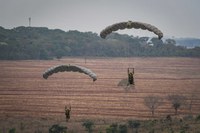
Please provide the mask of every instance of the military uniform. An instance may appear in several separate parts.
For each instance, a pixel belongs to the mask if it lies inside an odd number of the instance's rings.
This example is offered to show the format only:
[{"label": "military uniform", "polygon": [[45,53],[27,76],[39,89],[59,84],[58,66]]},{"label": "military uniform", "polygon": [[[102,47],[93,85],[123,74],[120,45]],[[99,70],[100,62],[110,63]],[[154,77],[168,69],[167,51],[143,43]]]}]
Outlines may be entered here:
[{"label": "military uniform", "polygon": [[134,72],[134,68],[131,69],[133,69],[132,72],[129,72],[129,67],[128,70],[128,80],[129,84],[134,85],[134,76],[133,78]]},{"label": "military uniform", "polygon": [[65,112],[66,120],[67,122],[70,118],[70,117],[71,105],[68,109],[67,106],[65,106]]}]

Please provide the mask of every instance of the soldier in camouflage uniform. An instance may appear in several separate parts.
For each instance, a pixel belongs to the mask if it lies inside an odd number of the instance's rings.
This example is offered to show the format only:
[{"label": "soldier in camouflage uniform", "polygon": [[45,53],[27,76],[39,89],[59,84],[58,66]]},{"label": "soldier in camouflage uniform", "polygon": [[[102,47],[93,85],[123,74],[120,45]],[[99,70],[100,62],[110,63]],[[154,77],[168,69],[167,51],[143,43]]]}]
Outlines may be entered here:
[{"label": "soldier in camouflage uniform", "polygon": [[66,120],[67,122],[70,118],[71,104],[68,109],[67,105],[66,107],[65,105],[65,110]]},{"label": "soldier in camouflage uniform", "polygon": [[[134,68],[128,68],[128,81],[129,83],[127,84],[131,85],[135,85],[134,80]],[[131,73],[129,69],[132,69],[132,71]]]}]

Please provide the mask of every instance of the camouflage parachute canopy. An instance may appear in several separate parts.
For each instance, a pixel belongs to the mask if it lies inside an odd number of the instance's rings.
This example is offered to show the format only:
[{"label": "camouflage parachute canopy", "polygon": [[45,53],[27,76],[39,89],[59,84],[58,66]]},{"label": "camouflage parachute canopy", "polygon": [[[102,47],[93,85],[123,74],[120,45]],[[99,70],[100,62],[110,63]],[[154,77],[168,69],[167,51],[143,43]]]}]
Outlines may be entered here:
[{"label": "camouflage parachute canopy", "polygon": [[69,72],[71,71],[72,72],[78,72],[83,73],[89,76],[94,80],[92,81],[96,81],[97,79],[97,78],[96,74],[89,69],[81,66],[76,65],[72,65],[68,64],[70,65],[62,65],[54,66],[46,70],[43,74],[43,78],[47,79],[49,76],[55,73],[62,72],[66,72],[64,71]]},{"label": "camouflage parachute canopy", "polygon": [[133,28],[138,29],[147,30],[156,34],[160,40],[163,36],[163,33],[156,27],[150,24],[140,22],[136,22],[128,21],[129,22],[124,22],[116,23],[107,27],[103,30],[102,30],[100,34],[101,38],[105,39],[107,35],[113,32],[113,31],[122,30],[126,28],[129,29]]}]

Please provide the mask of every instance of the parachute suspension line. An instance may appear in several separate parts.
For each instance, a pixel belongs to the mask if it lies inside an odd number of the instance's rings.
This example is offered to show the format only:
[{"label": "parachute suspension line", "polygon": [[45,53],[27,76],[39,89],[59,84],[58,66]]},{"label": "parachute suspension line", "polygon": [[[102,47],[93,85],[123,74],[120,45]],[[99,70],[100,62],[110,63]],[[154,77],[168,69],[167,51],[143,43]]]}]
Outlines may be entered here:
[{"label": "parachute suspension line", "polygon": [[131,86],[131,89],[133,86],[133,89],[135,84],[134,79],[134,67],[133,62],[134,64],[134,58],[132,58],[130,51],[131,47],[130,49],[130,45],[132,44],[128,43],[127,48],[127,67],[128,65],[127,69],[127,73],[128,83],[127,88],[128,90]]},{"label": "parachute suspension line", "polygon": [[127,52],[128,64],[128,68],[132,67],[131,66],[131,60],[130,56],[131,58],[130,51],[130,44],[128,42],[127,50],[128,48]]},{"label": "parachute suspension line", "polygon": [[121,60],[122,68],[126,70],[129,66],[129,62],[130,50],[129,52],[130,47],[128,43],[127,45],[124,45],[123,50],[123,54],[122,55],[123,59],[121,59],[122,61]]},{"label": "parachute suspension line", "polygon": [[[131,68],[131,60],[130,47],[130,43],[128,43],[127,50],[127,54],[128,68],[127,69]],[[131,24],[132,26],[132,21],[128,21],[127,24],[127,29],[131,29],[132,28]]]},{"label": "parachute suspension line", "polygon": [[87,51],[86,53],[87,49],[87,45],[85,43],[84,54],[85,54],[84,57],[84,62],[86,65],[87,61],[87,56],[86,58],[87,54]]},{"label": "parachute suspension line", "polygon": [[87,62],[87,57],[85,55],[84,59],[85,65]]}]

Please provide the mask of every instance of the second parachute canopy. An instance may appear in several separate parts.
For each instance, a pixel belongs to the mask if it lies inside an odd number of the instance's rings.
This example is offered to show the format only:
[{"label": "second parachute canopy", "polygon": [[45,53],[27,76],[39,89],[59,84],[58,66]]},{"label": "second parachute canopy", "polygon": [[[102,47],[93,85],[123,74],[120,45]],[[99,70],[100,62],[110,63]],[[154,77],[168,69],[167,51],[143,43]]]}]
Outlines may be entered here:
[{"label": "second parachute canopy", "polygon": [[157,35],[158,35],[158,37],[160,40],[163,36],[163,33],[156,27],[150,24],[140,22],[136,22],[128,21],[129,22],[124,22],[116,23],[107,27],[103,30],[102,30],[100,34],[101,38],[104,38],[105,39],[107,35],[113,32],[113,31],[122,30],[126,28],[129,29],[133,28],[138,29],[147,30],[153,32]]},{"label": "second parachute canopy", "polygon": [[43,74],[43,78],[47,79],[49,76],[55,73],[67,71],[70,72],[70,71],[74,72],[78,72],[83,73],[89,76],[94,80],[92,81],[96,81],[97,79],[97,78],[96,74],[89,69],[81,66],[76,65],[72,65],[68,64],[70,65],[62,65],[54,66],[46,70]]}]

